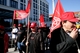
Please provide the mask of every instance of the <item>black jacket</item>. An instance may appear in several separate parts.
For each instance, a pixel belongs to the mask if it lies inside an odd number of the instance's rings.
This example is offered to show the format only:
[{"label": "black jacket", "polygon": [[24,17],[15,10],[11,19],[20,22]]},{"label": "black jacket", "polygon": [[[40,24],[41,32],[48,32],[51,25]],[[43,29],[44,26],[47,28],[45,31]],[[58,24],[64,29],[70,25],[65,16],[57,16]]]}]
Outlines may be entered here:
[{"label": "black jacket", "polygon": [[32,31],[29,35],[29,39],[28,40],[29,42],[28,47],[29,45],[28,49],[29,47],[29,52],[32,53],[41,53],[40,50],[41,52],[41,47],[42,41],[41,34],[37,32],[36,33],[32,33]]},{"label": "black jacket", "polygon": [[[55,30],[51,33],[51,40],[50,45],[50,49],[52,53],[78,53],[77,50],[78,49],[76,44],[75,40],[70,37],[62,28],[59,28]],[[79,43],[80,38],[78,37],[76,40],[78,44],[79,45],[80,45],[80,41]],[[79,34],[79,36],[80,36],[80,35]]]}]

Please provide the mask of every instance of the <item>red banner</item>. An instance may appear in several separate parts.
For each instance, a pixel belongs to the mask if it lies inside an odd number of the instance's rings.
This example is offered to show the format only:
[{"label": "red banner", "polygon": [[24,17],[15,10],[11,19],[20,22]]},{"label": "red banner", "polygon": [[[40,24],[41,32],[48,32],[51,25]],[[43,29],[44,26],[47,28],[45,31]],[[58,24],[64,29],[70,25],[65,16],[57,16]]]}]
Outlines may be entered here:
[{"label": "red banner", "polygon": [[39,22],[40,20],[40,27],[45,27],[44,17],[42,13],[40,16]]},{"label": "red banner", "polygon": [[26,18],[27,18],[27,17],[29,14],[31,6],[31,0],[29,0],[28,3],[27,8],[26,6],[26,10],[14,10],[13,20],[14,19],[20,20]]},{"label": "red banner", "polygon": [[20,20],[25,18],[30,14],[25,12],[27,11],[21,10],[14,10],[14,15],[13,19],[15,19]]},{"label": "red banner", "polygon": [[31,8],[31,0],[29,0],[28,3],[26,10],[27,13],[29,13]]},{"label": "red banner", "polygon": [[[60,27],[60,23],[61,21],[60,17],[64,12],[64,10],[60,2],[60,0],[58,0],[57,4],[56,5],[52,19],[52,23],[50,28],[50,32],[51,32],[56,29]],[[51,37],[50,33],[49,36]]]}]

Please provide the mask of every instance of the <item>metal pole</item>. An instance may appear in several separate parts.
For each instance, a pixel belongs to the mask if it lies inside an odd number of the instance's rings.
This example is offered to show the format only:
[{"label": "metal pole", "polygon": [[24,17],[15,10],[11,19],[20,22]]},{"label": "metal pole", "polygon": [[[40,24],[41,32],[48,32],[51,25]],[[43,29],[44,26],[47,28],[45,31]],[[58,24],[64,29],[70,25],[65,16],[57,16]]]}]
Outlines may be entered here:
[{"label": "metal pole", "polygon": [[[39,1],[39,18],[40,20],[40,0]],[[40,22],[38,19],[39,25],[40,27]]]},{"label": "metal pole", "polygon": [[[27,27],[27,41],[28,43],[29,35],[29,25]],[[28,44],[26,48],[26,53],[28,53]],[[28,21],[27,19],[28,23],[29,24],[29,17],[31,16],[28,16]],[[30,14],[30,13],[29,12],[29,14]]]},{"label": "metal pole", "polygon": [[[27,21],[28,21],[27,24],[28,22],[27,33],[27,40],[26,40],[28,43],[29,35],[29,24],[30,12],[29,13]],[[26,48],[26,53],[28,53],[28,44]]]},{"label": "metal pole", "polygon": [[55,0],[52,0],[52,8],[54,14],[54,12],[55,7],[54,2]]}]

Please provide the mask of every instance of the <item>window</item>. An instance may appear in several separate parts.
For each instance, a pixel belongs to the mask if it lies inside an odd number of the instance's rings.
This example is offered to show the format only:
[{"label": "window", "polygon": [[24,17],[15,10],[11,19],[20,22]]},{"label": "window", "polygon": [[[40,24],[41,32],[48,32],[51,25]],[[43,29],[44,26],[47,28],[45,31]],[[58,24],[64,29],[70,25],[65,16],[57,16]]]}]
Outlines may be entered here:
[{"label": "window", "polygon": [[43,6],[43,10],[45,13],[45,8]]},{"label": "window", "polygon": [[40,5],[43,5],[42,2],[43,1],[40,1]]},{"label": "window", "polygon": [[37,20],[38,16],[37,15],[35,20],[37,21],[38,19]]},{"label": "window", "polygon": [[45,3],[43,1],[43,5],[45,8]]},{"label": "window", "polygon": [[40,10],[42,10],[42,6],[40,6]]},{"label": "window", "polygon": [[39,5],[37,5],[37,9],[39,9]]},{"label": "window", "polygon": [[36,11],[36,16],[37,14],[37,9]]},{"label": "window", "polygon": [[35,3],[33,3],[33,7],[35,8]]},{"label": "window", "polygon": [[5,5],[7,5],[7,0],[0,0],[0,4]]},{"label": "window", "polygon": [[33,0],[34,2],[36,1],[34,0]]},{"label": "window", "polygon": [[24,3],[26,3],[26,0],[24,0]]},{"label": "window", "polygon": [[23,0],[19,0],[22,2],[23,2]]},{"label": "window", "polygon": [[37,0],[36,0],[36,4],[37,2]]},{"label": "window", "polygon": [[29,19],[32,20],[31,16]]},{"label": "window", "polygon": [[20,7],[20,9],[24,10],[23,9],[23,4],[21,2]]},{"label": "window", "polygon": [[33,15],[33,22],[35,18],[35,15]]},{"label": "window", "polygon": [[36,16],[36,20],[37,22],[37,18]]},{"label": "window", "polygon": [[24,5],[24,11],[26,9],[26,5]]},{"label": "window", "polygon": [[48,10],[48,5],[46,3],[46,7]]},{"label": "window", "polygon": [[18,2],[13,0],[10,0],[10,6],[18,9]]},{"label": "window", "polygon": [[40,11],[40,14],[42,14],[42,11]]},{"label": "window", "polygon": [[35,17],[33,20],[35,21]]},{"label": "window", "polygon": [[47,14],[48,13],[48,9],[46,9]]},{"label": "window", "polygon": [[36,10],[37,8],[37,3],[36,5]]},{"label": "window", "polygon": [[35,9],[33,9],[33,14],[35,14]]}]

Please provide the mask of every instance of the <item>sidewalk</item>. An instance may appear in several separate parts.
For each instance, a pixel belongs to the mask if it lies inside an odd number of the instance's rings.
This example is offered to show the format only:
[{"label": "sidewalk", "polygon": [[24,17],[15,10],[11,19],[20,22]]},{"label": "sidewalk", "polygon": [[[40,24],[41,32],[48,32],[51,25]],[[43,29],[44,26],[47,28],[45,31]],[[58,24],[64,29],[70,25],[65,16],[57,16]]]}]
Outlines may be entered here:
[{"label": "sidewalk", "polygon": [[14,48],[9,48],[7,53],[19,53],[17,49],[17,51],[14,51]]},{"label": "sidewalk", "polygon": [[[17,51],[14,51],[14,48],[9,48],[7,53],[19,53],[17,49]],[[46,50],[45,53],[51,53],[50,50]]]}]

